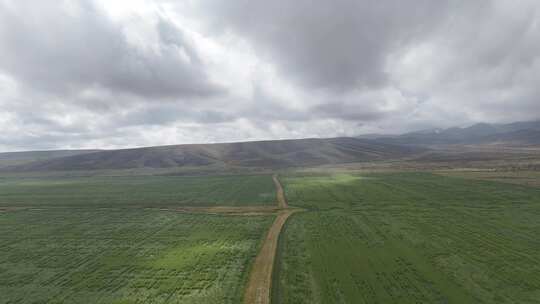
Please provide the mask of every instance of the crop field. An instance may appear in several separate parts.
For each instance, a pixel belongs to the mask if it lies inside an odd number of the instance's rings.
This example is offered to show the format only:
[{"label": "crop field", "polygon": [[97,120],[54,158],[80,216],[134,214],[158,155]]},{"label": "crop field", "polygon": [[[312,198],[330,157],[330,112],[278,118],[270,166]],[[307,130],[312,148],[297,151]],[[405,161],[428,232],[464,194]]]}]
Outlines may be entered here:
[{"label": "crop field", "polygon": [[462,171],[454,170],[452,171],[442,171],[437,173],[439,174],[449,176],[459,177],[471,179],[475,179],[495,181],[499,182],[517,184],[526,185],[536,187],[540,187],[540,171],[527,171],[523,170],[517,171],[470,171],[472,170]]},{"label": "crop field", "polygon": [[540,293],[540,188],[489,181],[465,179],[424,173],[389,173],[360,176],[350,175],[291,175],[282,179],[289,205],[307,208],[307,212],[295,214],[290,219],[280,240],[280,253],[277,271],[279,275],[273,291],[273,303],[539,303]]},{"label": "crop field", "polygon": [[275,201],[275,190],[271,175],[236,175],[234,176],[208,176],[192,177],[158,176],[93,177],[63,178],[44,177],[40,178],[0,178],[0,207],[32,206],[111,207],[131,206],[154,207],[181,206],[212,206],[221,205],[232,206],[255,205],[272,205]]},{"label": "crop field", "polygon": [[155,210],[131,209],[92,209],[54,208],[45,210],[37,209],[17,210],[0,212],[0,303],[240,303],[249,267],[274,216],[235,216],[187,214]]}]

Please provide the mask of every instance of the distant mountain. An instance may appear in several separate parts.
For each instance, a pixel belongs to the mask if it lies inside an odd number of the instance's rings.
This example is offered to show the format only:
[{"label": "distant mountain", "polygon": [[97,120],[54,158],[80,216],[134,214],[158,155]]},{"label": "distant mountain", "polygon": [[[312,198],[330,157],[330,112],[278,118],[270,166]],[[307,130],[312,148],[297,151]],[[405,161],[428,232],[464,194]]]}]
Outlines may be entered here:
[{"label": "distant mountain", "polygon": [[[365,138],[350,138],[346,137],[322,139],[305,139],[206,144],[177,145],[116,150],[70,150],[0,153],[0,172],[29,172],[155,168],[181,168],[195,171],[252,168],[278,168],[309,167],[313,166],[404,159],[415,160],[470,159],[486,160],[490,157],[505,157],[501,154],[490,154],[479,150],[470,155],[470,147],[477,145],[486,145],[520,147],[540,146],[540,121],[505,124],[490,124],[482,123],[464,128],[434,129],[408,133],[400,135],[390,135],[380,136],[371,134]],[[469,145],[467,149],[459,145]]]},{"label": "distant mountain", "polygon": [[151,168],[204,167],[219,167],[232,168],[239,167],[278,168],[307,166],[393,159],[401,158],[417,153],[421,149],[356,138],[331,138],[329,139],[308,139],[264,141],[215,144],[201,144],[166,146],[131,149],[101,151],[42,160],[6,167],[2,171],[26,172],[33,171],[53,171],[115,169]]},{"label": "distant mountain", "polygon": [[61,157],[64,157],[96,152],[100,150],[54,150],[50,151],[39,151],[17,152],[12,152],[0,153],[0,168],[2,167],[18,165],[41,160],[48,160]]},{"label": "distant mountain", "polygon": [[486,136],[482,138],[483,141],[489,143],[502,143],[512,145],[520,145],[522,146],[527,145],[536,146],[540,145],[540,130],[528,129],[523,130],[518,130],[510,132],[504,133],[499,133]]},{"label": "distant mountain", "polygon": [[493,124],[481,123],[470,126],[471,127],[459,128],[439,129],[425,130],[393,136],[382,136],[378,137],[371,135],[369,136],[379,142],[391,144],[424,146],[441,145],[470,144],[503,144],[524,146],[540,144],[540,121],[532,121],[530,122],[519,122],[507,124]]}]

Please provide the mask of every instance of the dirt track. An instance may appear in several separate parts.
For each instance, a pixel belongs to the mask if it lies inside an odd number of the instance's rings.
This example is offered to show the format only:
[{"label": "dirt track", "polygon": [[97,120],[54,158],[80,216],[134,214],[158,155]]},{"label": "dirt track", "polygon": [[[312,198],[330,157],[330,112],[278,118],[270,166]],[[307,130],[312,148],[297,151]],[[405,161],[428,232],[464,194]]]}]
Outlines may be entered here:
[{"label": "dirt track", "polygon": [[273,269],[278,245],[279,236],[283,227],[289,216],[296,212],[300,211],[300,209],[289,209],[282,186],[276,173],[273,178],[276,189],[278,207],[281,208],[265,239],[261,249],[254,262],[244,294],[244,304],[269,304],[271,300],[270,295],[271,290]]},{"label": "dirt track", "polygon": [[214,214],[235,215],[250,215],[277,214],[276,218],[269,230],[260,250],[253,264],[244,293],[244,304],[269,304],[271,300],[271,290],[273,269],[277,251],[279,236],[283,227],[290,215],[301,210],[296,208],[289,208],[284,192],[283,188],[276,173],[272,176],[276,189],[276,194],[277,206],[252,206],[230,207],[214,206],[216,207],[191,207],[163,208],[159,210],[192,213]]},{"label": "dirt track", "polygon": [[288,204],[285,197],[284,191],[280,182],[278,179],[277,173],[272,176],[276,188],[276,192],[278,205],[280,208],[288,208]]},{"label": "dirt track", "polygon": [[254,262],[244,294],[244,304],[270,304],[270,293],[271,289],[273,268],[274,266],[279,236],[283,226],[290,215],[300,210],[290,209],[280,211],[276,219],[270,229],[261,249]]}]

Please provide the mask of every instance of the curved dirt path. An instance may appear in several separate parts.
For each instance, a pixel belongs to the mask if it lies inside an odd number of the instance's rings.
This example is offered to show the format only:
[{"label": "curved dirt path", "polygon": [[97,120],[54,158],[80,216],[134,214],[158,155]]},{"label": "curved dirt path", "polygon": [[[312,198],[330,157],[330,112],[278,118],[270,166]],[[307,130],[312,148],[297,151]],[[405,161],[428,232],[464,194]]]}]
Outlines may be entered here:
[{"label": "curved dirt path", "polygon": [[272,176],[276,188],[276,192],[278,205],[280,208],[288,208],[288,204],[284,194],[284,191],[276,173]]},{"label": "curved dirt path", "polygon": [[279,212],[277,217],[270,229],[261,249],[254,262],[244,294],[244,304],[270,304],[270,295],[272,280],[273,269],[278,245],[278,241],[281,230],[290,215],[298,211],[297,209],[287,209]]},{"label": "curved dirt path", "polygon": [[282,209],[278,214],[274,222],[268,232],[261,249],[255,260],[250,273],[244,295],[244,304],[269,304],[272,281],[273,268],[275,263],[275,259],[278,245],[279,236],[283,227],[289,216],[301,210],[297,209],[289,209],[282,186],[278,178],[277,174],[273,174],[273,179],[276,189],[278,207]]}]

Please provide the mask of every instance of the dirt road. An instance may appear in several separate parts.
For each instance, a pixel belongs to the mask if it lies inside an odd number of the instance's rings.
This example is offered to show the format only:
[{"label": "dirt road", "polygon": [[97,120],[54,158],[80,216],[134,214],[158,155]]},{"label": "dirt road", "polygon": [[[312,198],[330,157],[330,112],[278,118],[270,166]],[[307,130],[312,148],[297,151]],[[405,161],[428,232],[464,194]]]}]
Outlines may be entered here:
[{"label": "dirt road", "polygon": [[290,215],[302,209],[289,208],[285,197],[283,188],[276,173],[272,178],[276,188],[276,192],[277,206],[256,206],[224,207],[220,206],[212,207],[189,207],[167,208],[159,209],[161,210],[192,213],[216,214],[235,215],[250,215],[277,214],[277,216],[269,230],[260,250],[253,264],[244,293],[244,304],[269,304],[271,300],[270,298],[273,270],[277,253],[279,236],[283,227]]},{"label": "dirt road", "polygon": [[285,197],[284,191],[276,173],[273,175],[273,179],[276,189],[277,198],[278,206],[281,208],[288,208],[288,204]]},{"label": "dirt road", "polygon": [[279,236],[283,227],[290,215],[301,210],[299,209],[290,209],[286,200],[282,186],[278,178],[277,174],[273,174],[273,179],[276,189],[278,207],[281,208],[265,239],[261,249],[254,262],[244,294],[244,304],[269,304],[271,300],[270,297],[271,290],[273,269],[275,262],[276,254],[278,247]]},{"label": "dirt road", "polygon": [[282,228],[290,215],[300,210],[298,209],[287,209],[279,212],[265,239],[262,247],[254,262],[244,294],[244,304],[270,304],[270,295],[272,280],[272,276],[278,244],[278,239]]}]

